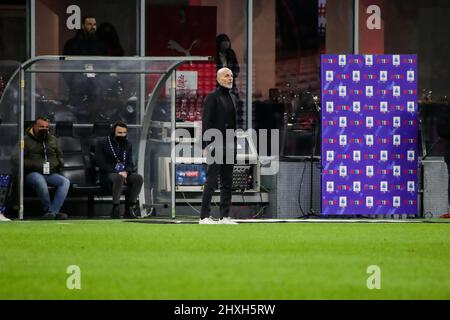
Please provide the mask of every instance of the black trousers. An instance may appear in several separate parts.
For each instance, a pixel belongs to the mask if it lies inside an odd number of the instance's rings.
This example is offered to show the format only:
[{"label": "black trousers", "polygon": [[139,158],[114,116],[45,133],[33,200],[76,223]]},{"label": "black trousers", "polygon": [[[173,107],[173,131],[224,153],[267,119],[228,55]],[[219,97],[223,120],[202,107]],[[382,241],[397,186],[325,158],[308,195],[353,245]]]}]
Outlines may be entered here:
[{"label": "black trousers", "polygon": [[[113,200],[113,204],[120,204],[120,199],[122,192],[122,188],[125,184],[125,180],[122,176],[117,173],[108,173],[104,178],[103,185],[107,187],[112,193]],[[143,184],[143,178],[141,175],[134,173],[129,174],[126,180],[126,184],[129,188],[128,192],[126,195],[127,203],[136,203]]]},{"label": "black trousers", "polygon": [[221,184],[220,189],[220,218],[227,217],[229,216],[232,194],[233,164],[217,164],[215,163],[207,166],[206,179],[202,198],[201,215],[201,219],[206,218],[210,216],[211,206],[211,200],[214,192],[217,188],[218,184],[218,177],[220,173],[220,180]]}]

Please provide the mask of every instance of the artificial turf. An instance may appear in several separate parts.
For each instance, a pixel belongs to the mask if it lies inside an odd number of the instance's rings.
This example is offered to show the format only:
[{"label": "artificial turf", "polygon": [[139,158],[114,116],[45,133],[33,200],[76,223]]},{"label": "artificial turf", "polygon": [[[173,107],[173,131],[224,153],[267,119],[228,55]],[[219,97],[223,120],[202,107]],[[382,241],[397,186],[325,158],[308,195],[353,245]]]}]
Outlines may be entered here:
[{"label": "artificial turf", "polygon": [[[354,224],[285,224],[193,225],[141,224],[118,221],[69,221],[65,222],[41,221],[0,223],[0,299],[237,299],[450,299],[450,224],[415,223],[387,224],[366,223]],[[78,265],[81,271],[81,290],[69,290],[66,285],[69,265]],[[378,265],[381,271],[381,289],[368,290],[366,284],[369,275],[366,268],[371,265]]]}]

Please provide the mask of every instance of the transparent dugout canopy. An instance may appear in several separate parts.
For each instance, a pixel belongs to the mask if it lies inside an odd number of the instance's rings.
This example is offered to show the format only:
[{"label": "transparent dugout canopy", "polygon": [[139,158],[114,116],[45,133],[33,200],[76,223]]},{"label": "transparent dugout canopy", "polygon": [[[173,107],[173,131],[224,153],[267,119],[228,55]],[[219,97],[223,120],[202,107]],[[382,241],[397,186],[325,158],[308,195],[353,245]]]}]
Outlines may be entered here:
[{"label": "transparent dugout canopy", "polygon": [[[13,207],[18,211],[19,219],[23,219],[24,213],[23,200],[24,196],[23,145],[26,130],[38,116],[50,118],[51,130],[55,135],[55,123],[73,123],[73,136],[81,139],[84,151],[89,152],[88,147],[99,137],[94,128],[96,123],[112,123],[121,120],[128,124],[128,138],[133,146],[133,159],[138,171],[144,178],[144,184],[139,200],[144,210],[162,204],[169,207],[172,217],[175,217],[175,188],[167,188],[167,184],[175,186],[175,161],[170,160],[167,169],[168,159],[175,156],[171,153],[175,145],[175,140],[170,138],[175,128],[175,110],[176,94],[175,69],[185,63],[213,61],[211,57],[107,57],[67,56],[40,56],[23,63],[10,78],[3,92],[0,102],[0,173],[11,174],[15,182],[13,189]],[[160,177],[166,174],[166,179]]]}]

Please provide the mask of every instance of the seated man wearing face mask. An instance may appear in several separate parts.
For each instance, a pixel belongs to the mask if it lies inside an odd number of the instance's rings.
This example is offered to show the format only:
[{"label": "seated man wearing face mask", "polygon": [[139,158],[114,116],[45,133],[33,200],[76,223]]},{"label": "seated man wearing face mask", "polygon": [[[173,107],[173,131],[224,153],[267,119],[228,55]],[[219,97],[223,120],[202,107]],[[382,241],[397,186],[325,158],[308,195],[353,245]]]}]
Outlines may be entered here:
[{"label": "seated man wearing face mask", "polygon": [[[38,117],[32,127],[28,128],[24,140],[24,177],[25,184],[33,188],[38,196],[43,207],[45,213],[42,218],[47,220],[56,219],[66,220],[69,215],[59,212],[66,198],[70,185],[70,181],[58,172],[63,166],[63,159],[62,154],[58,146],[56,137],[49,133],[49,120],[43,117]],[[48,185],[56,187],[56,191],[52,202],[49,193]]]},{"label": "seated man wearing face mask", "polygon": [[120,199],[122,192],[122,187],[126,184],[129,188],[126,197],[126,208],[124,218],[135,218],[138,214],[139,209],[137,203],[138,198],[143,182],[143,177],[137,173],[132,159],[132,145],[127,139],[127,126],[124,122],[118,121],[113,126],[111,135],[97,142],[95,149],[95,160],[100,172],[100,182],[102,186],[112,192],[113,204],[111,218],[118,219],[121,217],[120,210]]}]

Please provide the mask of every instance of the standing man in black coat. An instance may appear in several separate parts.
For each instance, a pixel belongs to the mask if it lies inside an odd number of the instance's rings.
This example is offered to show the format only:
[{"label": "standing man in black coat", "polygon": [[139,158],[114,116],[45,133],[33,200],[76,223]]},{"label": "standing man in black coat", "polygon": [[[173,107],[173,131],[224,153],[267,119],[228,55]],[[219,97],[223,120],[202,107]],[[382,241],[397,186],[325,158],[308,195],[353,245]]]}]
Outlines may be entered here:
[{"label": "standing man in black coat", "polygon": [[[236,128],[236,111],[237,99],[235,95],[230,93],[233,86],[233,74],[231,70],[227,68],[222,68],[217,71],[217,81],[220,86],[206,97],[203,106],[203,119],[202,128],[204,137],[208,130],[215,129],[222,134],[222,144],[213,150],[211,145],[207,146],[205,152],[215,151],[214,162],[208,164],[205,183],[202,200],[200,224],[237,224],[229,218],[232,194],[232,182],[234,162],[236,151],[235,146],[234,131]],[[218,222],[213,220],[210,216],[212,195],[217,188],[219,173],[221,182],[220,191],[220,219]],[[233,139],[226,139],[227,136],[226,132],[231,130],[233,133]],[[231,163],[227,159],[232,159]]]},{"label": "standing man in black coat", "polygon": [[95,17],[91,15],[87,15],[82,18],[81,29],[76,32],[75,36],[67,41],[64,46],[63,51],[63,55],[72,55],[76,56],[80,55],[87,56],[91,56],[102,55],[103,51],[101,46],[96,38],[97,23]]},{"label": "standing man in black coat", "polygon": [[95,150],[95,157],[96,163],[100,170],[100,184],[108,190],[112,191],[113,203],[111,218],[116,219],[120,218],[120,199],[122,192],[122,187],[126,184],[130,188],[126,197],[126,203],[125,218],[135,218],[139,210],[138,208],[137,201],[143,182],[143,177],[136,173],[132,158],[132,145],[127,139],[127,126],[124,122],[118,121],[113,126],[112,134],[105,138],[97,142]]},{"label": "standing man in black coat", "polygon": [[[92,120],[95,115],[94,109],[96,109],[101,102],[101,81],[98,74],[92,73],[63,73],[63,77],[66,83],[68,90],[68,101],[70,105],[77,108],[77,116],[84,115],[87,119],[77,119],[82,122],[88,119]],[[103,47],[98,40],[96,35],[97,25],[96,18],[90,14],[82,18],[81,29],[77,31],[74,37],[70,39],[64,44],[63,55],[72,56],[99,56],[104,55],[105,51]]]}]

